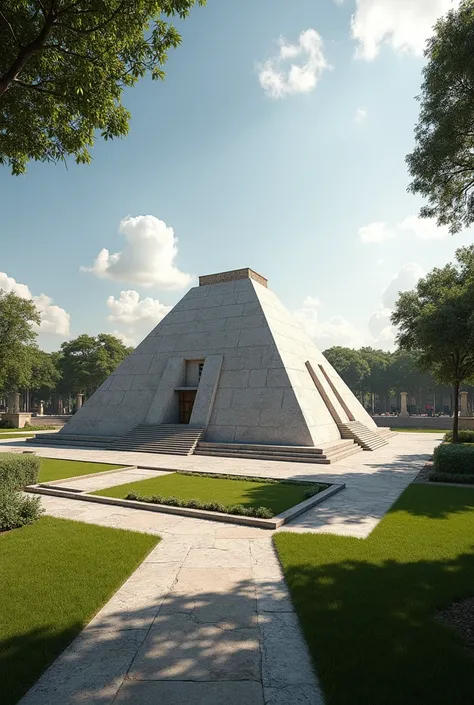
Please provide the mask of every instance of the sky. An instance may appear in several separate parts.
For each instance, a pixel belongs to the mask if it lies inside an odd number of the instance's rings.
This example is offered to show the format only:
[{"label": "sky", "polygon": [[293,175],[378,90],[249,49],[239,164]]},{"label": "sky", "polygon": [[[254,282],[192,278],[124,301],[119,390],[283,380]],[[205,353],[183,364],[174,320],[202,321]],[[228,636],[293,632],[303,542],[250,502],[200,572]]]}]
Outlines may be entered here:
[{"label": "sky", "polygon": [[195,7],[187,20],[177,22],[183,44],[169,55],[164,83],[144,79],[124,94],[123,102],[132,114],[128,137],[110,142],[96,141],[91,165],[30,163],[26,175],[12,176],[6,167],[0,167],[0,287],[34,299],[42,315],[38,344],[49,352],[80,334],[114,333],[130,346],[138,343],[202,275],[249,266],[269,279],[269,285],[323,350],[333,345],[394,348],[394,332],[389,319],[399,291],[409,289],[431,268],[451,261],[457,248],[473,242],[472,230],[453,236],[433,222],[417,218],[422,201],[406,191],[409,181],[404,158],[414,147],[413,131],[418,115],[424,45],[435,21],[459,0],[208,0],[206,8]]}]

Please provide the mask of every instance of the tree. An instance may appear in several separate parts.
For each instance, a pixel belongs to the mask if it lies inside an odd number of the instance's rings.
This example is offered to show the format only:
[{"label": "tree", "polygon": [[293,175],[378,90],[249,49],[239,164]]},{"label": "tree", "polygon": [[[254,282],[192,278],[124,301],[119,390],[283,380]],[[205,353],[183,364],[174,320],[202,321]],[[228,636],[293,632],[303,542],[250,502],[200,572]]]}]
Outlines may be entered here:
[{"label": "tree", "polygon": [[456,253],[457,264],[448,264],[443,269],[435,268],[424,278],[420,279],[414,290],[400,294],[392,319],[393,324],[399,326],[397,340],[401,348],[419,353],[420,367],[425,370],[431,370],[438,381],[443,384],[452,384],[454,393],[453,442],[458,442],[458,426],[459,392],[461,384],[469,381],[474,374],[474,246],[459,249]]},{"label": "tree", "polygon": [[95,337],[84,334],[73,340],[62,344],[58,363],[62,374],[61,389],[74,394],[83,393],[92,394],[130,353],[132,349],[127,347],[115,336],[107,334],[100,334]]},{"label": "tree", "polygon": [[423,71],[423,82],[419,98],[421,105],[419,120],[415,129],[416,146],[413,152],[407,156],[407,162],[412,179],[409,191],[420,194],[429,201],[421,210],[420,216],[437,218],[438,225],[448,225],[452,234],[474,223],[474,60],[472,50],[474,43],[474,0],[463,0],[458,10],[452,10],[435,25],[433,37],[428,41],[425,53],[427,63]]},{"label": "tree", "polygon": [[17,391],[28,386],[31,378],[32,360],[32,351],[37,335],[32,324],[40,324],[40,315],[32,301],[19,297],[12,292],[7,293],[0,289],[0,390],[6,392]]},{"label": "tree", "polygon": [[[87,163],[91,160],[89,149],[93,144],[97,130],[105,140],[127,135],[130,115],[121,103],[122,91],[150,72],[152,79],[164,79],[163,65],[166,61],[168,50],[179,45],[182,37],[168,20],[173,14],[185,19],[196,0],[35,0],[2,0],[0,14],[0,164],[9,164],[14,174],[23,173],[29,160],[58,162],[73,154],[77,163]],[[197,0],[202,5],[206,0]]]},{"label": "tree", "polygon": [[360,395],[363,389],[363,382],[370,373],[370,369],[368,364],[359,351],[349,348],[339,346],[334,346],[323,353],[326,358],[353,392]]},{"label": "tree", "polygon": [[364,379],[363,384],[364,390],[368,390],[373,400],[373,395],[386,398],[390,395],[391,389],[389,381],[389,376],[388,372],[391,359],[391,354],[385,351],[371,348],[372,347],[364,347],[360,349],[361,356],[366,362],[369,368],[369,372]]}]

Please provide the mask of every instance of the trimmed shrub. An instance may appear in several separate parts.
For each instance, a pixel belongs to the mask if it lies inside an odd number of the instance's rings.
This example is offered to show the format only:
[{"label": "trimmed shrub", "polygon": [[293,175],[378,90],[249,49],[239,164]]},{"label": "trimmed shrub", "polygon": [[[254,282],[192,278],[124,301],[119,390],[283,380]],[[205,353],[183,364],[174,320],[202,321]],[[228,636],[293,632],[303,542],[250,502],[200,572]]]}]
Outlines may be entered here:
[{"label": "trimmed shrub", "polygon": [[5,453],[0,455],[0,532],[32,523],[41,515],[40,498],[36,497],[23,496],[19,491],[27,485],[37,483],[40,465],[40,459],[33,455],[24,455]]},{"label": "trimmed shrub", "polygon": [[10,421],[3,420],[1,421],[0,422],[0,428],[13,429],[15,428],[14,424]]},{"label": "trimmed shrub", "polygon": [[[474,430],[464,429],[466,430],[459,430],[458,434],[460,443],[474,443]],[[445,434],[444,441],[451,443],[453,435],[452,431],[449,431]]]},{"label": "trimmed shrub", "polygon": [[40,501],[40,497],[32,496],[24,496],[19,491],[0,491],[0,531],[4,531],[21,527],[28,524],[32,524],[42,513]]},{"label": "trimmed shrub", "polygon": [[21,489],[27,485],[37,483],[40,466],[40,458],[34,455],[28,454],[0,453],[0,491],[8,489],[17,490]]},{"label": "trimmed shrub", "polygon": [[262,518],[271,518],[275,515],[269,508],[265,507],[254,508],[241,505],[235,505],[228,507],[218,502],[202,502],[196,499],[185,500],[175,497],[164,497],[160,495],[142,496],[135,492],[130,492],[125,499],[169,506],[198,509],[228,514]]},{"label": "trimmed shrub", "polygon": [[474,445],[468,444],[442,444],[435,449],[433,456],[433,469],[435,473],[446,473],[451,475],[455,474],[458,475],[460,474],[465,475],[474,474]]},{"label": "trimmed shrub", "polygon": [[465,484],[470,484],[474,485],[474,474],[461,474],[441,472],[430,473],[429,480],[433,482],[447,482]]}]

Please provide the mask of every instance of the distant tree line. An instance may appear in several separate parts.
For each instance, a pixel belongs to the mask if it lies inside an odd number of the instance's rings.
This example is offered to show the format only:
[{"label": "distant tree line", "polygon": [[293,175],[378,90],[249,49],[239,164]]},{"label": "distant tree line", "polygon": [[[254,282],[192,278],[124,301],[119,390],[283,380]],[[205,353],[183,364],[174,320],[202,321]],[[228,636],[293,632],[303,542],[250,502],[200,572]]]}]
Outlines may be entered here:
[{"label": "distant tree line", "polygon": [[[424,413],[434,399],[437,411],[443,411],[443,399],[450,398],[449,411],[453,411],[452,387],[439,384],[431,372],[420,371],[419,362],[419,354],[401,349],[391,352],[365,347],[358,349],[336,346],[325,350],[324,355],[368,411],[376,413],[384,413],[398,410],[398,396],[402,391],[408,393],[413,412]],[[463,386],[468,392],[473,387]]]},{"label": "distant tree line", "polygon": [[0,396],[5,407],[9,393],[20,392],[22,397],[22,408],[35,409],[42,401],[47,412],[73,411],[77,394],[84,394],[87,399],[131,352],[132,348],[127,347],[115,336],[103,333],[96,336],[84,334],[62,344],[57,352],[48,353],[38,349],[36,328],[40,321],[40,316],[33,302],[0,290]]}]

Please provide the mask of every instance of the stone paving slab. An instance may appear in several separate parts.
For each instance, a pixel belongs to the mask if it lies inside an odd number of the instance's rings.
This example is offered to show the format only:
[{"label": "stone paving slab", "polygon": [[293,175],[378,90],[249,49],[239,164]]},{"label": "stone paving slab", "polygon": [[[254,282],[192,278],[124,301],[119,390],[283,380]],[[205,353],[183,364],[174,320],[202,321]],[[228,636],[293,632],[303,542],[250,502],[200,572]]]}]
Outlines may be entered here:
[{"label": "stone paving slab", "polygon": [[[138,705],[176,705],[323,705],[323,700],[268,530],[237,526],[227,526],[214,522],[110,506],[76,502],[66,499],[42,496],[42,501],[47,513],[55,516],[157,534],[163,539],[138,569],[21,701],[21,705],[74,705],[78,703]],[[362,453],[325,468],[305,464],[198,457],[190,459],[173,456],[151,456],[155,467],[171,467],[274,477],[294,477],[346,482],[346,489],[283,527],[287,531],[328,532],[365,538],[423,465],[443,434],[400,434],[389,445],[372,453]],[[38,455],[130,463],[148,463],[149,455],[141,454],[38,448]]]},{"label": "stone paving slab", "polygon": [[[135,682],[126,680],[120,689],[114,703],[121,705],[180,705],[264,705],[263,690],[260,683],[244,682],[238,683],[234,681],[228,682],[206,682],[202,683],[154,681]],[[274,705],[287,705],[300,702],[310,705],[310,701],[285,700],[287,701],[275,701]],[[268,700],[266,705],[270,705]]]}]

